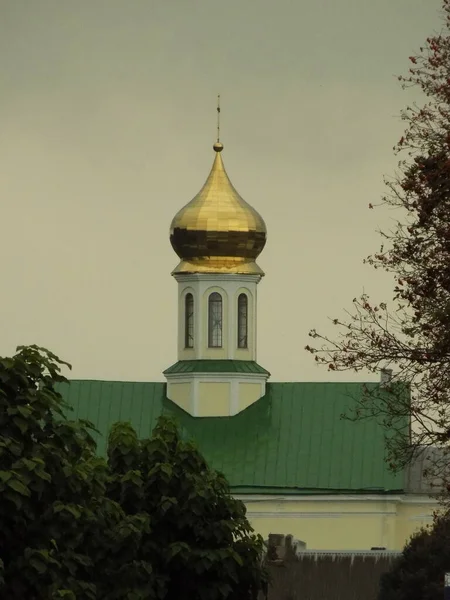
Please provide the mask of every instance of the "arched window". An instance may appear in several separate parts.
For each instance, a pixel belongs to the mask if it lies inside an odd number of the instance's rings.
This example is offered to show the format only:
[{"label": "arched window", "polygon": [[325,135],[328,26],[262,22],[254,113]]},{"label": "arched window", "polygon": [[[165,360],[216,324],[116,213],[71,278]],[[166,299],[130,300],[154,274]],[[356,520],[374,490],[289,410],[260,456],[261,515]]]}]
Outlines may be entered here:
[{"label": "arched window", "polygon": [[248,298],[246,294],[243,293],[238,296],[238,332],[237,330],[238,337],[238,348],[248,348]]},{"label": "arched window", "polygon": [[194,299],[192,294],[188,293],[185,297],[185,348],[194,348]]},{"label": "arched window", "polygon": [[222,305],[222,296],[216,292],[210,294],[208,301],[208,347],[218,348],[222,347],[222,332],[223,328]]}]

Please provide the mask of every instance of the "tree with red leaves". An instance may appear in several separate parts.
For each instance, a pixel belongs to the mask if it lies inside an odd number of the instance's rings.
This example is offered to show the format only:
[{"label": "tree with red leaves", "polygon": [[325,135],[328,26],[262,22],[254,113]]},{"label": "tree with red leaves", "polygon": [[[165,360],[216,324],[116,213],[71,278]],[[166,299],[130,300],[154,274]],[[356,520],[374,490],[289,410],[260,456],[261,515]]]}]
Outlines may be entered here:
[{"label": "tree with red leaves", "polygon": [[[332,319],[338,330],[336,337],[323,336],[314,329],[310,333],[316,344],[305,348],[315,356],[316,361],[335,371],[347,370],[377,372],[383,367],[395,370],[389,386],[382,388],[368,389],[349,418],[358,419],[377,416],[389,429],[404,418],[411,419],[411,428],[403,429],[389,441],[389,459],[393,468],[400,468],[410,461],[418,451],[428,446],[439,446],[450,451],[450,0],[443,0],[443,27],[441,33],[429,38],[416,56],[409,57],[411,65],[407,76],[398,78],[404,89],[413,86],[422,91],[425,97],[422,106],[409,106],[400,114],[408,127],[394,150],[406,154],[399,164],[398,176],[386,182],[388,191],[381,203],[399,211],[400,215],[392,231],[381,232],[383,243],[379,251],[365,260],[376,269],[381,268],[394,275],[393,306],[389,307],[386,303],[375,305],[366,294],[353,300],[353,308],[345,319]],[[405,395],[405,387],[411,392]]]}]

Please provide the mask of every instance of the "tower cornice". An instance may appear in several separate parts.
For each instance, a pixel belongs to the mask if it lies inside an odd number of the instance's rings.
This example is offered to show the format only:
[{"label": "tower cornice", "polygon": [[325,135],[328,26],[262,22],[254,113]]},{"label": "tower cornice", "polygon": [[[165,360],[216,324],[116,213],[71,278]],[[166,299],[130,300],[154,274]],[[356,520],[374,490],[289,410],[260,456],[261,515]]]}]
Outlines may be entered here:
[{"label": "tower cornice", "polygon": [[247,274],[235,273],[231,274],[219,273],[172,273],[173,276],[178,283],[205,282],[230,282],[235,281],[253,283],[259,283],[262,277],[260,274]]}]

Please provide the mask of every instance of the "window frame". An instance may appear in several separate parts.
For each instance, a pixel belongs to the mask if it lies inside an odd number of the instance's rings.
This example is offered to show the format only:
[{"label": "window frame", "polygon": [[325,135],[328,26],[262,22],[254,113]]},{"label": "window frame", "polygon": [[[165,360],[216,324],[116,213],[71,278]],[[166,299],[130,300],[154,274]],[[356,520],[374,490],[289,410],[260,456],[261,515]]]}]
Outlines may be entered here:
[{"label": "window frame", "polygon": [[184,295],[184,345],[185,349],[193,349],[195,341],[194,329],[195,321],[194,311],[195,305],[193,293],[189,292]]},{"label": "window frame", "polygon": [[223,295],[216,291],[212,291],[208,297],[208,348],[223,348]]},{"label": "window frame", "polygon": [[238,295],[237,302],[237,345],[238,349],[248,349],[248,325],[249,303],[249,299],[246,293],[243,292]]}]

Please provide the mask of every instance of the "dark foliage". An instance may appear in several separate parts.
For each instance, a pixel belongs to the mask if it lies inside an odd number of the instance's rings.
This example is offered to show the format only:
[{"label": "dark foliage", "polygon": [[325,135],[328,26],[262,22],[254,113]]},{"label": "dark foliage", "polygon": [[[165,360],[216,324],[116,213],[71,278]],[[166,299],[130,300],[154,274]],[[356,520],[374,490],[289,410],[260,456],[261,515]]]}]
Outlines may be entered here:
[{"label": "dark foliage", "polygon": [[64,364],[49,351],[33,346],[20,348],[14,357],[0,359],[0,600],[98,599],[222,600],[255,599],[260,589],[265,589],[266,575],[261,563],[264,542],[252,530],[245,515],[245,506],[231,497],[225,478],[209,468],[194,446],[182,440],[173,422],[161,419],[151,439],[140,441],[129,424],[116,424],[110,435],[107,462],[97,456],[90,423],[65,419],[66,408],[54,385],[66,381],[59,371]]},{"label": "dark foliage", "polygon": [[378,600],[442,600],[444,596],[444,574],[450,572],[450,515],[446,513],[435,518],[433,529],[423,529],[414,535],[405,547],[401,556],[397,559],[390,572],[382,576]]}]

